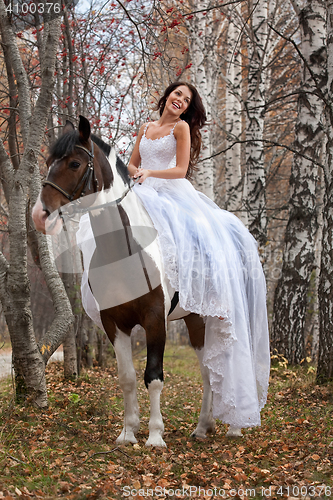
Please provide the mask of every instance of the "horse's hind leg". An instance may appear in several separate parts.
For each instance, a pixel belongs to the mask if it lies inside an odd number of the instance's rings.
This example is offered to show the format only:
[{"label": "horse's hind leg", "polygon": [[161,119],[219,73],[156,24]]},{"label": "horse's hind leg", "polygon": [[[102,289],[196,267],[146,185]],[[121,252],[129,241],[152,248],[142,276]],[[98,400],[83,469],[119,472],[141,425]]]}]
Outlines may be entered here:
[{"label": "horse's hind leg", "polygon": [[201,372],[203,384],[203,395],[201,409],[197,427],[191,435],[192,437],[205,438],[207,433],[213,433],[215,430],[215,421],[212,415],[212,392],[209,379],[208,370],[206,366],[205,367],[202,361],[203,357],[203,348],[201,349],[195,349],[200,365]]},{"label": "horse's hind leg", "polygon": [[117,331],[114,343],[114,348],[117,360],[119,381],[124,397],[124,426],[122,432],[116,441],[118,444],[125,443],[136,443],[137,441],[135,435],[139,428],[140,423],[139,416],[139,412],[137,400],[136,383],[136,373],[133,365],[132,356],[131,341],[130,336],[118,330]]},{"label": "horse's hind leg", "polygon": [[191,436],[194,437],[205,438],[207,433],[215,432],[215,421],[212,415],[212,392],[209,379],[208,370],[204,365],[202,361],[204,352],[203,348],[204,344],[205,326],[203,319],[198,315],[193,313],[184,318],[184,319],[187,326],[192,347],[195,349],[200,365],[203,383],[203,396],[201,409],[198,424]]},{"label": "horse's hind leg", "polygon": [[145,444],[146,446],[163,447],[167,447],[163,439],[164,427],[162,416],[160,410],[160,397],[163,387],[163,361],[166,333],[164,315],[164,310],[159,316],[155,311],[145,317],[144,326],[146,331],[147,339],[147,362],[144,379],[147,388],[149,393],[150,405],[149,437]]}]

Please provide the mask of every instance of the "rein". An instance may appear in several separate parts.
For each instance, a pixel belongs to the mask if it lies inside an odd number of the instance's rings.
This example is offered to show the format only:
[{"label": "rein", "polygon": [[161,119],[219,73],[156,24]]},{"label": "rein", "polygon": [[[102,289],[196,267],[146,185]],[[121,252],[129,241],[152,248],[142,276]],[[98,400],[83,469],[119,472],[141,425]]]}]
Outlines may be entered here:
[{"label": "rein", "polygon": [[81,203],[81,200],[75,200],[75,202],[67,205],[65,210],[61,209],[64,207],[59,208],[58,211],[60,216],[66,216],[70,218],[77,214],[89,212],[111,206],[115,205],[119,205],[133,187],[140,180],[139,178],[134,181],[131,181],[131,183],[121,196],[115,200],[95,206],[95,205],[80,208],[78,205]]},{"label": "rein", "polygon": [[91,189],[91,181],[94,177],[94,192],[98,191],[98,181],[94,173],[94,144],[91,140],[91,152],[87,149],[79,145],[74,146],[82,150],[89,155],[89,161],[86,167],[86,169],[81,179],[75,188],[72,194],[68,194],[65,190],[55,183],[49,180],[45,180],[42,185],[49,185],[55,189],[68,199],[71,203],[72,202],[80,189],[83,185],[79,198],[84,196],[87,189]]}]

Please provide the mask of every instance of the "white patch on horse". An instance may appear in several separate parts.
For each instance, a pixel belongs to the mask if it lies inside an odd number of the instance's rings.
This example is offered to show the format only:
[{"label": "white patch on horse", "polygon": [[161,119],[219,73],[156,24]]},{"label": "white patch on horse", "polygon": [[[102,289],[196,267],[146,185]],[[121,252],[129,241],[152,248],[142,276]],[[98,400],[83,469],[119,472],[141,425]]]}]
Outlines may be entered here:
[{"label": "white patch on horse", "polygon": [[116,337],[114,344],[114,348],[116,355],[118,370],[119,383],[123,392],[124,402],[124,426],[122,432],[116,441],[118,444],[125,443],[136,443],[137,441],[135,435],[139,429],[140,424],[138,402],[137,402],[136,379],[136,373],[133,364],[132,357],[131,340],[129,336],[117,329]]},{"label": "white patch on horse", "polygon": [[150,400],[150,410],[149,433],[149,437],[145,445],[148,447],[150,446],[159,447],[166,447],[166,443],[164,441],[162,437],[164,432],[164,426],[162,416],[160,410],[160,398],[161,392],[163,388],[163,382],[160,380],[154,380],[148,384],[148,388]]},{"label": "white patch on horse", "polygon": [[81,286],[81,295],[83,307],[88,315],[101,330],[105,331],[102,323],[98,304],[91,291],[88,280],[88,273],[92,257],[96,248],[96,244],[89,219],[89,214],[85,214],[80,218],[79,229],[76,234],[77,244],[82,252],[84,271],[82,275]]}]

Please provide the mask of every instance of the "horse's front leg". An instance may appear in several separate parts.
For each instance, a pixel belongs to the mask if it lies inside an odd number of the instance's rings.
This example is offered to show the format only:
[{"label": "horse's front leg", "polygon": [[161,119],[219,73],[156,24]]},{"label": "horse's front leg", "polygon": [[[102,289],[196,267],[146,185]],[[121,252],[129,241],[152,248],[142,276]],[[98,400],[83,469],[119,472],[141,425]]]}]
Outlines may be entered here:
[{"label": "horse's front leg", "polygon": [[140,424],[137,398],[136,383],[136,373],[133,365],[132,356],[131,341],[130,336],[117,329],[114,345],[117,361],[119,382],[123,392],[124,402],[124,426],[122,432],[116,441],[118,444],[125,443],[137,443],[135,435],[139,429]]},{"label": "horse's front leg", "polygon": [[160,397],[163,387],[163,359],[166,334],[165,322],[163,317],[158,319],[155,315],[146,319],[145,327],[147,338],[147,361],[144,379],[149,393],[150,405],[149,437],[145,444],[146,446],[163,447],[167,447],[163,439],[164,427],[163,421],[160,409]]}]

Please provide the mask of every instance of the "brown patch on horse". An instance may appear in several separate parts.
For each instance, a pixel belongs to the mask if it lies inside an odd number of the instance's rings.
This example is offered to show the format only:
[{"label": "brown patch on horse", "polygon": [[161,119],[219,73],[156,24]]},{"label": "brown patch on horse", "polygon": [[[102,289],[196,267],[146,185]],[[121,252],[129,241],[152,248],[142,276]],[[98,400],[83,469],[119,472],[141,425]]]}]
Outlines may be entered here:
[{"label": "brown patch on horse", "polygon": [[107,309],[100,311],[101,319],[104,327],[109,337],[111,342],[114,342],[114,338],[116,327],[123,332],[130,336],[132,328],[138,324],[143,327],[152,339],[159,338],[159,333],[155,330],[150,332],[150,325],[158,321],[164,321],[164,297],[162,287],[159,286],[150,292],[138,298],[123,304]]},{"label": "brown patch on horse", "polygon": [[193,313],[183,318],[188,329],[191,344],[194,349],[200,349],[204,346],[205,330],[205,324],[203,318],[197,314]]}]

